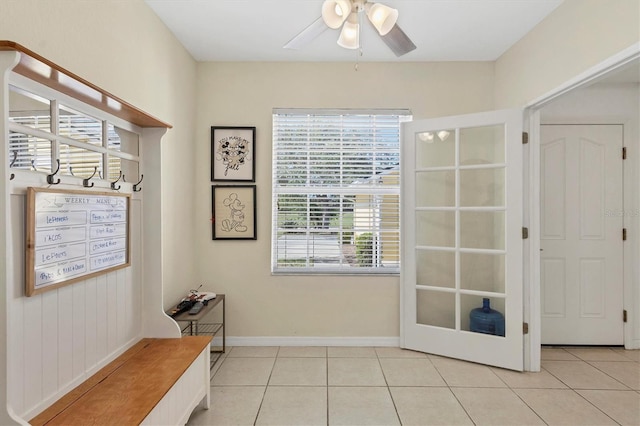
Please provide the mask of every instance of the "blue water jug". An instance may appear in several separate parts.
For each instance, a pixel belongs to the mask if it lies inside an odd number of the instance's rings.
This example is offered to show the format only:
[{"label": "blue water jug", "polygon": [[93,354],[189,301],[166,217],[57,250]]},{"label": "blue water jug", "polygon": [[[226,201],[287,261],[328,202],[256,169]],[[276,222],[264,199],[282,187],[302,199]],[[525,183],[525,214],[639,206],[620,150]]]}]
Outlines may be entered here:
[{"label": "blue water jug", "polygon": [[505,336],[505,324],[504,315],[498,311],[490,308],[490,298],[483,298],[483,304],[482,308],[476,308],[470,311],[470,331],[500,336]]}]

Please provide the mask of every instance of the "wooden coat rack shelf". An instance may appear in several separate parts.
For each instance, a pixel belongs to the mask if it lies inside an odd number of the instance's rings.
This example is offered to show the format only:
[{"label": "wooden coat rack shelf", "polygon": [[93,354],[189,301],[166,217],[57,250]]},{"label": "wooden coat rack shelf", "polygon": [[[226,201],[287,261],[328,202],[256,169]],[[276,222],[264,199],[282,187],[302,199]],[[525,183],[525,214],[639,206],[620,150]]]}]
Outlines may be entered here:
[{"label": "wooden coat rack shelf", "polygon": [[152,116],[67,70],[19,44],[9,40],[0,40],[0,51],[16,51],[21,53],[19,64],[12,70],[16,73],[77,99],[87,104],[141,127],[149,127],[172,128],[172,126]]}]

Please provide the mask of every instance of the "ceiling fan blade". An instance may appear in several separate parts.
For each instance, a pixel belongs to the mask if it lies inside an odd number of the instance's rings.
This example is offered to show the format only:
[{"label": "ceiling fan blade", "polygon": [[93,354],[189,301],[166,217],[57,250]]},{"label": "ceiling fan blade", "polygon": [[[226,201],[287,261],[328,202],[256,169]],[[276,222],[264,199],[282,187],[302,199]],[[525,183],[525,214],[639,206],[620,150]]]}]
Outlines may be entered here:
[{"label": "ceiling fan blade", "polygon": [[380,37],[385,43],[394,53],[398,57],[399,57],[416,49],[416,46],[411,40],[396,23],[389,32],[385,35]]},{"label": "ceiling fan blade", "polygon": [[312,41],[325,31],[328,27],[324,22],[322,17],[320,17],[297,35],[286,44],[282,47],[288,49],[299,49],[303,47]]}]

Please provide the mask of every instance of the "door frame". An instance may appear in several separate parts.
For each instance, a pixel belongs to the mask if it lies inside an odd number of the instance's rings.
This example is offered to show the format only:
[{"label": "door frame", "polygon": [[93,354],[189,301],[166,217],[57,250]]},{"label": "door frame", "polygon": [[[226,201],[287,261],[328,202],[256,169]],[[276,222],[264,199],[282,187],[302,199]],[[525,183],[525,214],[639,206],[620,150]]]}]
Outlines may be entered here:
[{"label": "door frame", "polygon": [[[525,167],[523,171],[525,177],[524,194],[524,223],[529,229],[529,239],[525,245],[524,252],[524,321],[529,324],[529,334],[525,335],[525,371],[540,371],[541,353],[540,242],[540,110],[554,100],[574,90],[582,88],[601,79],[607,75],[640,58],[640,41],[621,51],[525,105],[525,121],[524,128],[529,130],[529,146],[525,148],[524,157]],[[640,306],[640,292],[640,269],[637,262],[632,262],[640,253],[640,238],[631,238],[624,250],[624,300],[623,305],[629,315],[628,321],[624,325],[624,342],[627,349],[640,348],[640,339],[634,339],[640,332],[640,312],[633,310],[632,306]],[[640,150],[625,163],[624,182],[636,182],[637,172],[640,167]],[[629,211],[639,205],[638,184],[626,185],[624,189],[624,209]],[[640,221],[638,217],[625,217],[625,225],[632,231],[630,235],[637,235],[640,230]],[[616,124],[624,124],[624,136],[625,146],[632,136],[632,131],[627,120],[617,120]],[[640,129],[634,129],[635,133],[640,133]],[[616,119],[608,116],[607,120]]]},{"label": "door frame", "polygon": [[[623,126],[622,141],[622,146],[627,148],[627,144],[631,139],[632,132],[630,119],[620,116],[608,116],[586,115],[579,118],[574,117],[566,118],[559,116],[548,119],[542,120],[540,125],[581,125],[585,126],[594,125],[610,125]],[[632,293],[627,290],[632,287],[632,277],[631,273],[633,269],[632,257],[633,247],[630,245],[636,243],[638,239],[629,238],[627,242],[623,243],[623,268],[622,272],[623,286],[623,309],[629,310],[631,303],[625,303],[625,295],[627,300],[631,300]],[[635,162],[631,158],[622,161],[623,173],[622,179],[623,191],[622,195],[623,199],[622,208],[624,212],[631,212],[634,208],[633,204],[634,190],[638,188],[638,185],[633,185],[635,181],[631,173],[634,169]],[[623,227],[630,231],[628,235],[638,235],[636,223],[631,216],[623,213]],[[629,322],[628,321],[623,331],[623,343],[630,340],[624,335]],[[635,159],[637,160],[637,155],[634,155]],[[540,204],[537,209],[540,210]]]}]

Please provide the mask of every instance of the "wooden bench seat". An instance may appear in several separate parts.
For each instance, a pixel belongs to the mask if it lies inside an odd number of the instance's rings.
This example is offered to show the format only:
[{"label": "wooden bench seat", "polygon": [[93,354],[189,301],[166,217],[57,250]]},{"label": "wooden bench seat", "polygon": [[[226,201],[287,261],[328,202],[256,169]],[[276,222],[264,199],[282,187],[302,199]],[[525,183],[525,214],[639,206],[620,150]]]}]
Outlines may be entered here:
[{"label": "wooden bench seat", "polygon": [[[184,424],[194,407],[199,403],[208,409],[209,403],[209,348],[211,336],[189,336],[184,338],[168,339],[143,339],[117,358],[30,421],[31,425],[136,425],[148,422],[157,424],[157,419],[161,419],[161,424],[175,424],[172,419]],[[172,400],[168,403],[177,407],[165,407],[160,404],[163,398]],[[171,390],[175,395],[168,395]],[[154,414],[154,409],[159,412]]]}]

